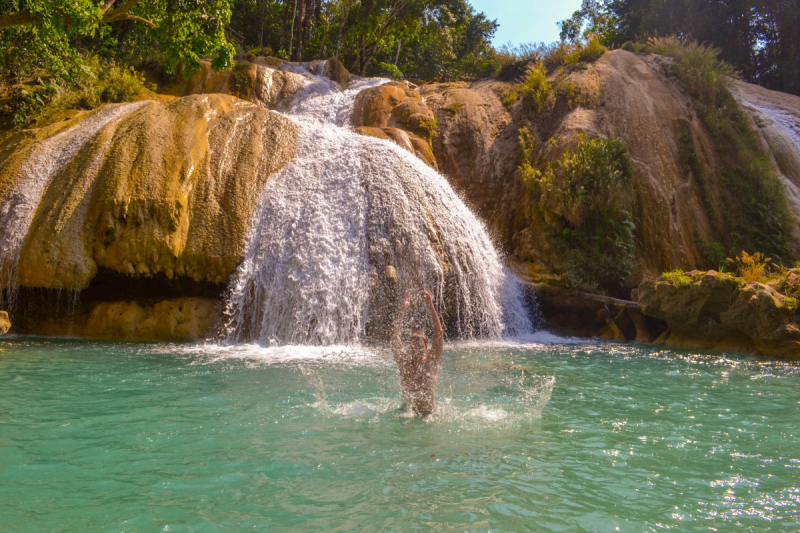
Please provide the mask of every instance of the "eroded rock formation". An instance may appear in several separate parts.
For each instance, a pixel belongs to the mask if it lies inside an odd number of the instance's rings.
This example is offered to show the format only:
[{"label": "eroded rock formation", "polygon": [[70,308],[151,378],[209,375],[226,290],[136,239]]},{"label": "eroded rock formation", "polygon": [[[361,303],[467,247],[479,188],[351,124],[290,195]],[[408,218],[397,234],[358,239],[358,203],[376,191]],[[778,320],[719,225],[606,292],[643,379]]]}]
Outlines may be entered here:
[{"label": "eroded rock formation", "polygon": [[655,280],[646,280],[639,286],[638,297],[644,313],[665,321],[669,328],[655,343],[670,347],[742,352],[747,353],[756,352],[773,357],[800,360],[800,317],[797,313],[798,300],[781,292],[788,287],[796,291],[799,275],[792,271],[784,277],[767,283],[747,282],[733,276],[712,271],[694,271],[683,275],[663,276]]},{"label": "eroded rock formation", "polygon": [[[93,114],[83,113],[65,122],[7,140],[1,149],[8,154],[0,171],[0,191],[4,209],[14,213],[31,204],[36,210],[27,235],[8,235],[13,225],[7,224],[2,231],[4,240],[25,242],[19,257],[2,256],[0,263],[15,275],[6,276],[5,296],[12,296],[18,286],[34,288],[81,290],[89,288],[99,270],[120,274],[134,284],[136,279],[160,277],[179,285],[185,281],[224,285],[243,257],[245,234],[260,193],[268,178],[293,158],[297,134],[295,125],[288,119],[259,106],[224,94],[189,96],[164,103],[146,102],[126,112],[71,148],[68,159],[49,162],[34,140],[53,139],[58,132],[78,131]],[[20,196],[13,191],[32,191],[38,183],[42,198]],[[134,331],[162,331],[162,326],[144,327],[137,323]],[[100,327],[90,326],[87,335],[102,336]],[[174,329],[173,340],[187,339],[180,329]],[[209,317],[207,306],[189,307]],[[190,331],[206,331],[205,326],[191,326]],[[47,173],[38,166],[43,160],[48,165]]]}]

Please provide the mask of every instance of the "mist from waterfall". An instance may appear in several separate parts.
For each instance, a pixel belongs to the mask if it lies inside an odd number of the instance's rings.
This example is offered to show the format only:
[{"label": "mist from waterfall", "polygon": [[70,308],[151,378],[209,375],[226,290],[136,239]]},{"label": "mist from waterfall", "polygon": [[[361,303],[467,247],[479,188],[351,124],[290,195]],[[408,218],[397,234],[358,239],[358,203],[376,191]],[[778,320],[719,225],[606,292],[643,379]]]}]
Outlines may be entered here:
[{"label": "mist from waterfall", "polygon": [[442,313],[449,335],[465,338],[488,337],[530,332],[531,326],[524,307],[520,282],[505,270],[499,255],[481,222],[473,215],[443,177],[412,154],[393,143],[360,135],[349,127],[355,97],[361,90],[384,83],[388,80],[355,80],[344,90],[331,80],[294,67],[295,72],[303,74],[308,84],[286,113],[298,124],[300,134],[296,158],[268,181],[250,226],[244,260],[231,280],[227,303],[227,340],[231,342],[254,341],[272,344],[347,344],[385,335],[399,296],[406,291],[413,292],[412,321],[421,326],[428,321],[417,294],[427,287]]}]

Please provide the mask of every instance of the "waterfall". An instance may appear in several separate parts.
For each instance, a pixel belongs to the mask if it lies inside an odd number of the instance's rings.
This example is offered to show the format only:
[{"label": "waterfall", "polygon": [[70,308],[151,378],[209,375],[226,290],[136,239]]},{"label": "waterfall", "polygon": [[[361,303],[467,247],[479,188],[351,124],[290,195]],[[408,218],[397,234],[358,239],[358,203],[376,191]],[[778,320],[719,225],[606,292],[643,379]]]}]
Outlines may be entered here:
[{"label": "waterfall", "polygon": [[3,299],[3,290],[7,293],[9,300],[13,300],[13,295],[17,286],[18,264],[29,228],[41,199],[52,179],[68,165],[79,152],[103,127],[137,109],[148,102],[135,102],[135,103],[104,106],[83,120],[61,133],[32,145],[27,152],[25,162],[16,170],[17,175],[13,186],[0,205],[0,304],[4,304]]},{"label": "waterfall", "polygon": [[432,293],[450,335],[462,337],[494,336],[528,332],[530,325],[522,304],[521,285],[505,268],[485,228],[453,190],[446,179],[410,153],[391,142],[358,135],[349,126],[356,93],[387,80],[353,80],[344,91],[331,80],[294,68],[307,79],[307,87],[297,96],[286,114],[298,124],[300,135],[296,158],[267,182],[248,231],[245,259],[231,279],[226,305],[228,342],[256,340],[263,343],[342,344],[357,342],[367,337],[385,338],[400,295],[407,290],[415,294],[411,314],[420,326],[426,321],[425,310],[416,297],[424,286]]}]

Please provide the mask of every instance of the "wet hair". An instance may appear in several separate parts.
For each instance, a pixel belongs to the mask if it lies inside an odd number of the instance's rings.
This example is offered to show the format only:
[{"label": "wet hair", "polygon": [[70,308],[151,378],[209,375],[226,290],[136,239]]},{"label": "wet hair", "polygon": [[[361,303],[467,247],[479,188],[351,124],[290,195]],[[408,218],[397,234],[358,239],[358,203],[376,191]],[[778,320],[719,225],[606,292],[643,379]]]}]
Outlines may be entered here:
[{"label": "wet hair", "polygon": [[427,338],[423,332],[421,331],[423,330],[416,330],[412,335],[412,337],[418,337],[423,340],[427,343]]}]

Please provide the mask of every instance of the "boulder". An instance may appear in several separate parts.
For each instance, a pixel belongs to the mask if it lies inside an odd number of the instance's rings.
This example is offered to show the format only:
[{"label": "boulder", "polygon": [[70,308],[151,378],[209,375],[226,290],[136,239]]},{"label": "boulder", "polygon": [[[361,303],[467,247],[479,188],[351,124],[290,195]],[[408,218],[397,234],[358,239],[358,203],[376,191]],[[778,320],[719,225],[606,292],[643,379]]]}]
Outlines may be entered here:
[{"label": "boulder", "polygon": [[219,319],[218,302],[213,299],[188,297],[161,301],[151,305],[141,304],[134,301],[128,302],[99,302],[91,311],[82,330],[82,336],[88,338],[126,340],[157,340],[179,342],[184,342],[200,340],[208,337]]},{"label": "boulder", "polygon": [[747,282],[724,273],[695,271],[682,275],[668,274],[656,280],[646,280],[640,284],[638,291],[640,304],[645,315],[666,321],[670,332],[659,340],[664,346],[672,347],[738,351],[745,353],[757,352],[765,355],[794,360],[800,359],[800,318],[797,313],[797,300],[779,292],[775,287],[763,283]]},{"label": "boulder", "polygon": [[0,311],[0,335],[5,335],[10,330],[12,325],[9,318],[7,311]]},{"label": "boulder", "polygon": [[345,85],[349,83],[350,79],[350,73],[338,59],[331,57],[325,61],[320,74],[327,77],[336,82]]},{"label": "boulder", "polygon": [[[100,268],[132,278],[162,276],[172,281],[184,278],[217,284],[225,283],[243,258],[245,234],[259,195],[267,180],[294,156],[297,133],[295,123],[281,115],[230,96],[217,94],[190,96],[164,103],[150,102],[104,128],[78,148],[75,156],[53,179],[44,192],[19,260],[19,284],[28,287],[81,290],[87,288]],[[29,163],[24,149],[16,151],[0,169],[0,193],[24,174],[19,171]]]},{"label": "boulder", "polygon": [[[433,112],[428,108],[419,92],[400,82],[392,82],[379,86],[363,90],[356,97],[352,119],[353,125],[359,133],[392,140],[418,157],[430,166],[438,170],[438,165],[431,146],[431,141],[436,133],[437,123]],[[376,132],[383,129],[383,133]]]},{"label": "boulder", "polygon": [[[193,73],[187,80],[180,72],[173,78],[161,83],[158,88],[160,95],[179,97],[202,94],[228,94],[263,106],[272,110],[285,110],[291,103],[295,95],[306,87],[301,75],[276,68],[284,61],[269,57],[258,57],[251,61],[239,61],[233,69],[217,72],[212,69],[209,61],[201,61],[199,70]],[[157,80],[161,78],[145,65],[145,73],[150,80]]]}]

